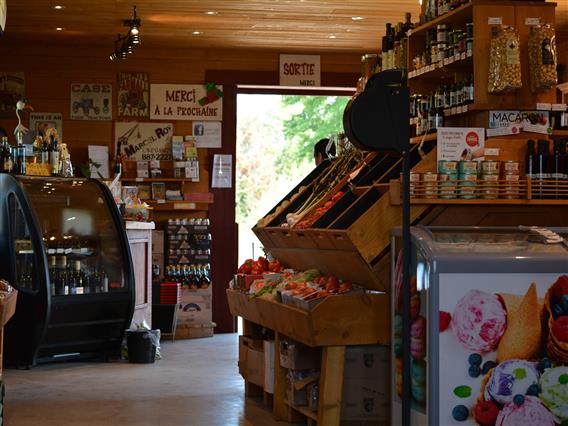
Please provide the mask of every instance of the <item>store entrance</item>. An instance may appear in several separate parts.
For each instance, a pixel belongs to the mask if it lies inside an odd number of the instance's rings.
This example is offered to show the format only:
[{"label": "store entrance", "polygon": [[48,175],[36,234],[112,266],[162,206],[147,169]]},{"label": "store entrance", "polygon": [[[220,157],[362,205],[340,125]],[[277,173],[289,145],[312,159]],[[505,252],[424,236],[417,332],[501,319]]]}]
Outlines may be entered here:
[{"label": "store entrance", "polygon": [[262,93],[238,93],[237,98],[236,173],[236,193],[235,197],[236,219],[238,226],[238,259],[239,265],[249,258],[255,259],[265,255],[262,245],[252,231],[252,227],[274,206],[279,203],[284,195],[315,167],[313,152],[313,147],[318,141],[342,130],[342,115],[353,89],[349,89],[345,94],[335,94],[307,95],[301,92],[294,94]]}]

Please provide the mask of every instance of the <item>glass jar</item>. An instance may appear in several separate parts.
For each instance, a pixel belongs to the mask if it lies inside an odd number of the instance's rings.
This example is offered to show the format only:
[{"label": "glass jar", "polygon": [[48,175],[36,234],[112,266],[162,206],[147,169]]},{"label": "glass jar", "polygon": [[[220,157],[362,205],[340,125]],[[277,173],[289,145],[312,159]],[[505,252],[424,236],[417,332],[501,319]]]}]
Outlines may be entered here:
[{"label": "glass jar", "polygon": [[446,25],[444,24],[439,24],[437,27],[437,40],[439,43],[442,42],[447,42],[448,38],[448,29]]}]

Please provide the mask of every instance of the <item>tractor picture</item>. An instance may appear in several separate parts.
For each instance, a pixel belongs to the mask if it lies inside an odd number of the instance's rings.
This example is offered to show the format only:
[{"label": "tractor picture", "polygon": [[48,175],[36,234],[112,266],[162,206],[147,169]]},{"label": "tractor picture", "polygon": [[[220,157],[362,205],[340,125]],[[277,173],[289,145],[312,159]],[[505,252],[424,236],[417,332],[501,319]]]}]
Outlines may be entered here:
[{"label": "tractor picture", "polygon": [[91,110],[93,110],[95,114],[95,115],[99,115],[100,111],[100,108],[94,105],[94,103],[93,98],[83,98],[79,101],[77,101],[73,102],[73,113],[77,114],[81,108],[82,110],[84,115],[87,116],[89,115]]}]

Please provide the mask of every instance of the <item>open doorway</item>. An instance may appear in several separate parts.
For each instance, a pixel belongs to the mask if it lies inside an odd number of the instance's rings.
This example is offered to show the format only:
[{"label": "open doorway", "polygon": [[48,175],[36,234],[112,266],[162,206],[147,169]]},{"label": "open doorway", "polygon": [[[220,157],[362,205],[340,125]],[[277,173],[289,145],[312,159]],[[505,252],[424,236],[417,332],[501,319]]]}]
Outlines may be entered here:
[{"label": "open doorway", "polygon": [[236,188],[236,218],[239,228],[239,265],[246,259],[264,255],[261,243],[250,229],[305,176],[315,167],[313,155],[313,146],[319,140],[341,131],[343,111],[351,96],[302,95],[259,94],[237,94]]}]

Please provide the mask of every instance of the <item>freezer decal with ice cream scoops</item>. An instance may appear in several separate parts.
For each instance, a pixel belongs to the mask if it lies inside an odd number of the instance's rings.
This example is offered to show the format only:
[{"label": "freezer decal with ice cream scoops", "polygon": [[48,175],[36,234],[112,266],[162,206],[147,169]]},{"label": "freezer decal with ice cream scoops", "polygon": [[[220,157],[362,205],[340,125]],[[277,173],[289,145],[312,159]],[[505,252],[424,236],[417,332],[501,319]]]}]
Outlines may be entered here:
[{"label": "freezer decal with ice cream scoops", "polygon": [[553,273],[535,274],[439,274],[439,328],[438,332],[439,410],[438,423],[444,425],[519,426],[530,425],[549,426],[568,424],[568,275]]}]

